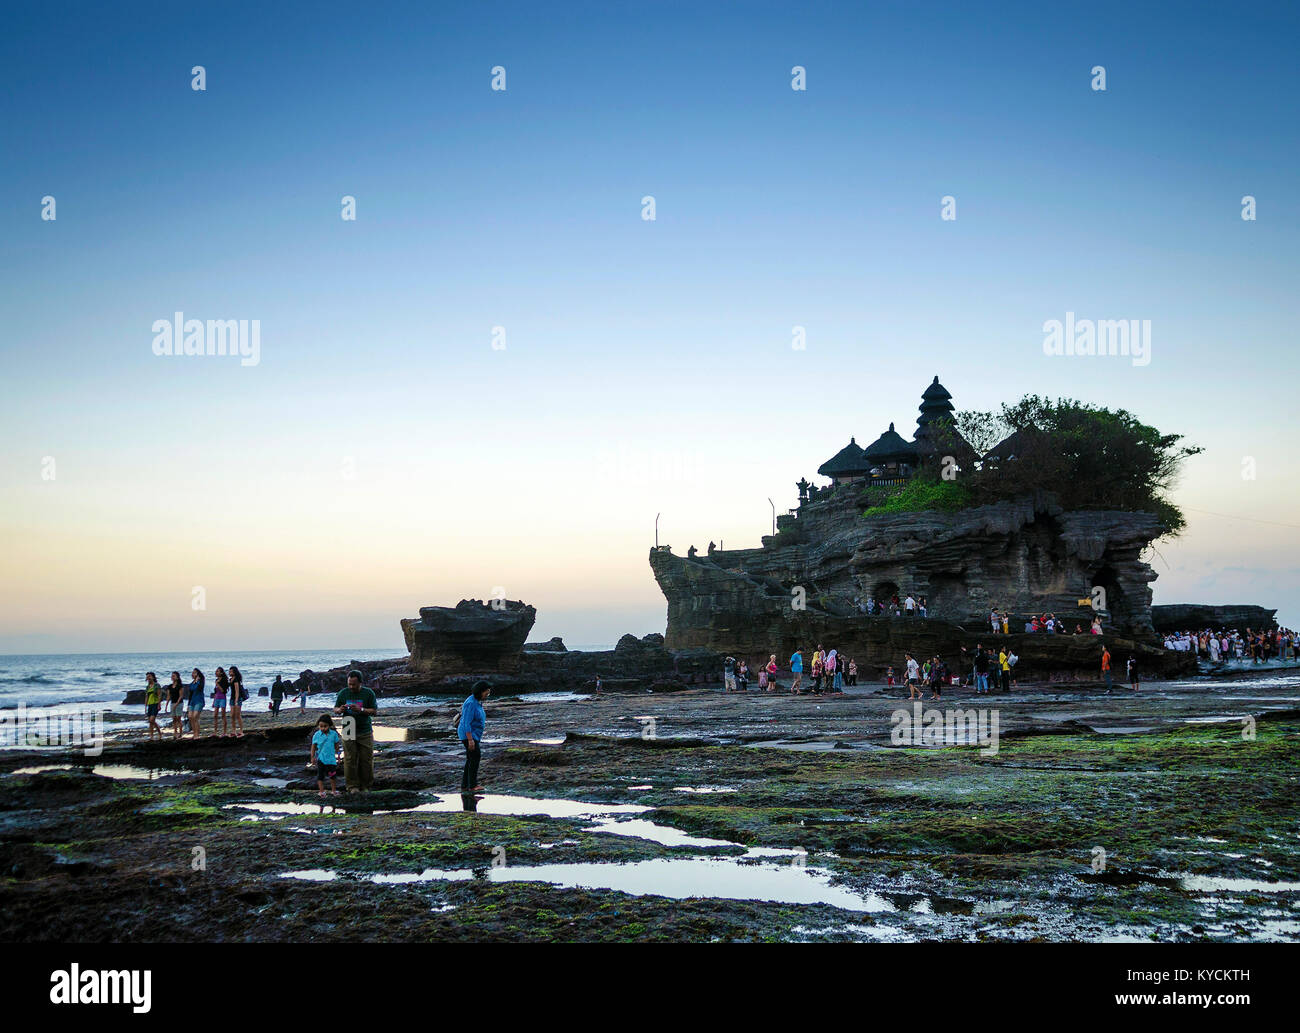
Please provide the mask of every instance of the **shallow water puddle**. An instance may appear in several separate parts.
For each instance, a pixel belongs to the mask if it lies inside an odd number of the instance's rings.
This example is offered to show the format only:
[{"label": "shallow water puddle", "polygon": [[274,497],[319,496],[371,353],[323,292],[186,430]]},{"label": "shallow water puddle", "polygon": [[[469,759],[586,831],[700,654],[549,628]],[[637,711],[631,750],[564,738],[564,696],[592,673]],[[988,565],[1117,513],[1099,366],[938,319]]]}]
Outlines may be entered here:
[{"label": "shallow water puddle", "polygon": [[[677,829],[642,819],[630,819],[623,816],[647,813],[654,808],[632,804],[602,804],[560,799],[543,799],[504,795],[487,795],[473,801],[473,810],[478,813],[513,816],[540,816],[594,821],[593,832],[646,839],[667,847],[736,847],[741,845],[728,841],[692,836]],[[398,813],[447,813],[465,811],[465,798],[460,794],[441,794],[435,802],[393,811],[376,811],[375,814]]]},{"label": "shallow water puddle", "polygon": [[[608,889],[637,896],[650,895],[676,899],[699,898],[765,901],[788,904],[822,904],[857,913],[895,912],[896,906],[874,892],[864,896],[832,884],[827,874],[800,865],[743,863],[740,859],[692,858],[688,859],[656,859],[622,864],[606,863],[578,863],[494,868],[481,871],[427,869],[418,873],[370,875],[366,880],[378,884],[405,884],[482,878],[492,882],[544,882],[559,888]],[[283,873],[281,877],[331,882],[339,878],[337,871],[310,870]]]},{"label": "shallow water puddle", "polygon": [[674,792],[697,794],[719,794],[734,793],[738,791],[733,787],[710,786],[692,787],[688,786],[673,787]]},{"label": "shallow water puddle", "polygon": [[1194,875],[1187,875],[1180,878],[1179,887],[1187,891],[1201,893],[1224,892],[1261,893],[1300,893],[1300,882],[1271,882],[1258,880],[1235,878],[1224,878]]},{"label": "shallow water puddle", "polygon": [[284,877],[307,881],[320,882],[335,881],[338,877],[337,873],[321,869],[312,869],[282,873]]},{"label": "shallow water puddle", "polygon": [[[375,743],[400,743],[427,740],[449,740],[453,738],[452,728],[413,728],[376,724],[372,724],[372,732]],[[485,739],[484,742],[491,742],[491,739]]]},{"label": "shallow water puddle", "polygon": [[[476,800],[473,809],[479,813],[515,816],[543,816],[557,818],[594,818],[602,815],[644,813],[652,808],[642,805],[624,805],[602,804],[560,799],[542,799],[500,794],[487,794]],[[390,811],[375,811],[374,814],[407,813],[450,812],[466,810],[462,794],[439,794],[434,802]]]},{"label": "shallow water puddle", "polygon": [[284,817],[293,815],[346,814],[333,806],[325,804],[240,802],[224,805],[223,809],[251,810],[258,813],[241,816],[240,820],[278,820]]},{"label": "shallow water puddle", "polygon": [[121,780],[152,780],[177,775],[186,775],[200,773],[191,769],[179,768],[152,768],[123,764],[101,764],[90,767],[82,767],[68,764],[36,766],[16,769],[10,773],[17,775],[32,775],[56,771],[87,771],[100,776]]},{"label": "shallow water puddle", "polygon": [[594,832],[649,840],[666,847],[688,847],[715,848],[736,847],[741,845],[729,841],[693,836],[672,827],[660,825],[644,819],[623,819],[612,818],[597,822]]}]

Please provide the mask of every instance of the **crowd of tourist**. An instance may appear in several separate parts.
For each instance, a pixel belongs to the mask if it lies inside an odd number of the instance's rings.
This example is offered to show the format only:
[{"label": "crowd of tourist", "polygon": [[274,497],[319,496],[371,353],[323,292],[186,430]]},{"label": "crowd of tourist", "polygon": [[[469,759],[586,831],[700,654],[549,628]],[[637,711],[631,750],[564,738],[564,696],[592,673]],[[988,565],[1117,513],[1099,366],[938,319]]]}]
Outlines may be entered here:
[{"label": "crowd of tourist", "polygon": [[[1100,614],[1094,614],[1089,621],[1086,629],[1082,620],[1076,620],[1072,630],[1065,619],[1059,618],[1053,612],[1042,614],[1031,614],[1023,618],[1023,633],[1069,634],[1080,635],[1084,634],[1101,635],[1103,631]],[[1010,634],[1011,616],[1007,612],[991,609],[989,617],[992,634]]]},{"label": "crowd of tourist", "polygon": [[1233,661],[1248,661],[1254,664],[1266,663],[1271,660],[1296,660],[1297,636],[1293,630],[1280,627],[1273,630],[1257,630],[1247,627],[1243,633],[1240,629],[1169,632],[1164,638],[1164,647],[1170,650],[1192,652],[1199,658],[1214,663]]},{"label": "crowd of tourist", "polygon": [[[363,686],[360,672],[350,671],[345,686],[337,693],[333,714],[345,717],[347,734],[339,736],[330,714],[321,714],[312,738],[309,766],[317,771],[319,791],[324,795],[326,781],[333,792],[339,752],[343,755],[347,791],[368,791],[373,781],[373,730],[370,718],[378,711],[374,690]],[[169,684],[161,685],[154,671],[147,671],[144,698],[149,738],[166,738],[158,718],[170,714],[173,738],[203,738],[203,713],[209,708],[207,676],[195,667],[187,684],[178,671],[171,672]],[[216,668],[211,684],[212,738],[244,738],[243,709],[250,696],[239,668],[234,665]],[[288,687],[279,675],[270,689],[270,712],[277,716]],[[295,697],[304,711],[310,685],[304,682]]]},{"label": "crowd of tourist", "polygon": [[[836,649],[826,650],[819,644],[811,655],[808,673],[804,669],[804,658],[801,650],[796,649],[790,658],[787,670],[791,676],[790,691],[795,694],[808,694],[819,695],[830,692],[840,692],[847,686],[857,686],[858,670],[856,659],[843,657]],[[744,692],[748,690],[752,673],[746,661],[729,656],[724,659],[724,686],[726,692]],[[781,691],[782,666],[778,662],[776,654],[771,654],[766,664],[758,665],[756,688],[763,691]],[[803,683],[805,672],[809,675],[808,684]]]},{"label": "crowd of tourist", "polygon": [[[144,698],[149,737],[165,738],[159,719],[170,717],[172,735],[174,739],[203,737],[203,713],[210,708],[213,716],[212,737],[243,738],[243,712],[249,694],[238,666],[232,664],[227,668],[217,667],[213,675],[210,693],[207,677],[199,668],[192,669],[189,682],[185,683],[179,671],[171,672],[169,684],[160,684],[154,671],[147,672]],[[289,688],[278,675],[270,691],[270,711],[276,715]],[[307,690],[305,686],[294,698],[305,709]]]},{"label": "crowd of tourist", "polygon": [[899,593],[894,593],[885,599],[877,599],[873,596],[863,597],[855,596],[852,601],[854,607],[860,614],[868,616],[903,616],[924,618],[928,616],[928,599],[923,595],[918,598],[910,594],[900,598]]}]

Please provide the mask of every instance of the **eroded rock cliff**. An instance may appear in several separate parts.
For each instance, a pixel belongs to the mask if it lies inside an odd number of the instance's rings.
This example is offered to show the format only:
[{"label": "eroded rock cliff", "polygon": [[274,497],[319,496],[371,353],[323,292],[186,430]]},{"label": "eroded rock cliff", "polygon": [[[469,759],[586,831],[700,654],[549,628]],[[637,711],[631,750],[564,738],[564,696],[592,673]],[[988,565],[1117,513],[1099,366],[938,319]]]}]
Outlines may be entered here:
[{"label": "eroded rock cliff", "polygon": [[1053,612],[1072,630],[1076,621],[1087,628],[1094,612],[1090,601],[1098,598],[1106,634],[1140,641],[1152,635],[1150,582],[1157,577],[1141,553],[1163,530],[1153,514],[1109,511],[1064,512],[1052,497],[1036,497],[954,512],[922,512],[863,517],[857,492],[841,488],[802,505],[795,517],[782,518],[778,534],[764,538],[761,549],[716,551],[707,556],[677,557],[667,547],[650,551],[651,568],[668,601],[666,643],[669,649],[702,648],[741,654],[815,645],[821,627],[838,634],[847,649],[853,635],[884,649],[884,631],[859,631],[889,618],[862,618],[853,607],[855,598],[926,597],[930,617],[978,635],[991,607],[1012,614],[1012,631],[1023,629],[1023,614]]}]

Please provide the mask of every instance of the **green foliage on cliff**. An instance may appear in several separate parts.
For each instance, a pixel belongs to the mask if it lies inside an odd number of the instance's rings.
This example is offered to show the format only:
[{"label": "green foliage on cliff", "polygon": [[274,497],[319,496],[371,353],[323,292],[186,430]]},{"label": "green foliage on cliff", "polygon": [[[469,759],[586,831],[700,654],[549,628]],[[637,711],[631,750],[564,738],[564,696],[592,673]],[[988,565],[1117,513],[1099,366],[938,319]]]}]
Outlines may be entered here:
[{"label": "green foliage on cliff", "polygon": [[931,510],[956,511],[971,505],[971,494],[966,486],[955,481],[944,481],[927,477],[923,471],[900,489],[864,511],[863,516]]},{"label": "green foliage on cliff", "polygon": [[1183,435],[1162,433],[1130,413],[1067,399],[1051,400],[1030,394],[1013,405],[1004,404],[998,412],[970,412],[957,414],[957,427],[979,456],[983,456],[1014,432],[1017,436],[1015,447],[1006,449],[1009,455],[963,465],[960,481],[970,490],[971,504],[980,505],[1039,491],[1053,492],[1066,509],[1107,509],[1151,512],[1159,516],[1168,534],[1177,534],[1186,523],[1183,514],[1167,497],[1184,460],[1201,452],[1202,448],[1182,444]]}]

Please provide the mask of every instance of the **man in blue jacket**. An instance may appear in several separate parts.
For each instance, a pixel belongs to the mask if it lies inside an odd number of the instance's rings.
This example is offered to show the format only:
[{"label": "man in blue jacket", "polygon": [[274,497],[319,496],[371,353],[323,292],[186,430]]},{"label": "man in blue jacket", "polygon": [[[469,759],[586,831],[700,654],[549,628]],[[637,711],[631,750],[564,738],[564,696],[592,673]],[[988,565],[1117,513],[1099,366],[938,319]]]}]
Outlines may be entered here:
[{"label": "man in blue jacket", "polygon": [[491,687],[486,681],[479,681],[473,685],[472,694],[463,702],[458,729],[458,736],[464,744],[466,752],[465,766],[462,778],[462,793],[482,792],[483,787],[477,783],[479,765],[481,757],[481,746],[486,717],[482,703],[490,695]]}]

